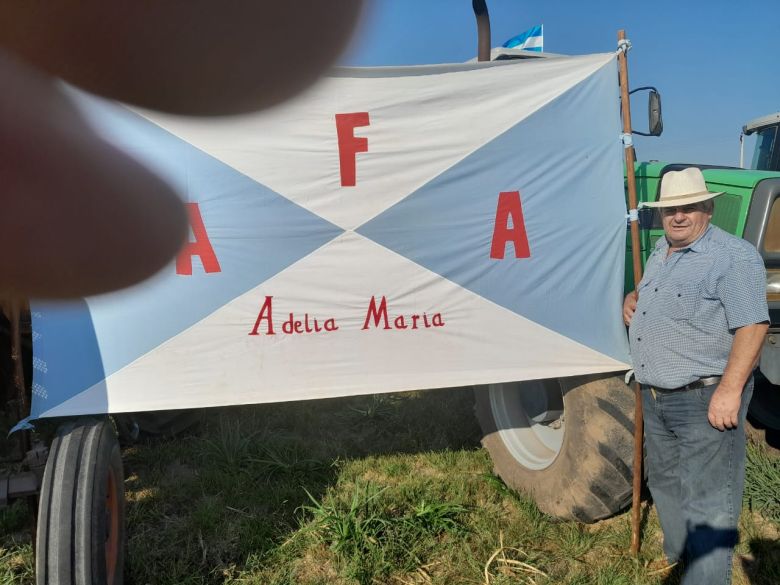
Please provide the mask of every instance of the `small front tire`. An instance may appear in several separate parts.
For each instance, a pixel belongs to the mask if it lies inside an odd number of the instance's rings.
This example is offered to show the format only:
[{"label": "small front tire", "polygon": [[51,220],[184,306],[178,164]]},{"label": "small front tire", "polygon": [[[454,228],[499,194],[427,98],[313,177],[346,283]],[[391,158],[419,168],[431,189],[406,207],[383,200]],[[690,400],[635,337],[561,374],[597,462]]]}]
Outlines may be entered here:
[{"label": "small front tire", "polygon": [[124,479],[120,448],[112,426],[107,418],[85,418],[65,423],[59,428],[51,447],[44,474],[39,504],[36,545],[36,584],[41,585],[122,585],[125,547],[124,502]]}]

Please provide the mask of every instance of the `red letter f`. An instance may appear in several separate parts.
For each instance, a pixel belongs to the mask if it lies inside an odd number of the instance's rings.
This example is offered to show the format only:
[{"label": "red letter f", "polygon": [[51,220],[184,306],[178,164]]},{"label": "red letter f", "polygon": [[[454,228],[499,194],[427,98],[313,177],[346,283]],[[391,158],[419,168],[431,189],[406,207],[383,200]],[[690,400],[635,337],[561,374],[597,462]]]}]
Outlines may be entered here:
[{"label": "red letter f", "polygon": [[369,117],[368,112],[357,112],[359,113],[339,114],[335,115],[337,131],[340,165],[341,186],[356,186],[356,152],[368,152],[368,141],[366,137],[354,137],[354,127],[369,126]]}]

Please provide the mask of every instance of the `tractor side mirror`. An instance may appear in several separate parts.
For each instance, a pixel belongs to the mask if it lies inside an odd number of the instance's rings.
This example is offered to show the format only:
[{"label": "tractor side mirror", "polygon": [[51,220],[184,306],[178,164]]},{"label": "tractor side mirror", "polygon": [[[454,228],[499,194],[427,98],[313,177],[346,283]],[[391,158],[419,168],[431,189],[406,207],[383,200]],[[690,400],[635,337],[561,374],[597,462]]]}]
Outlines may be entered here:
[{"label": "tractor side mirror", "polygon": [[649,132],[650,136],[660,136],[663,131],[663,125],[661,105],[661,97],[657,90],[651,88],[648,98],[648,110]]},{"label": "tractor side mirror", "polygon": [[661,105],[661,96],[655,87],[641,87],[628,92],[632,94],[639,91],[649,91],[648,100],[648,132],[643,132],[632,129],[632,133],[644,136],[661,136],[663,129],[663,125]]}]

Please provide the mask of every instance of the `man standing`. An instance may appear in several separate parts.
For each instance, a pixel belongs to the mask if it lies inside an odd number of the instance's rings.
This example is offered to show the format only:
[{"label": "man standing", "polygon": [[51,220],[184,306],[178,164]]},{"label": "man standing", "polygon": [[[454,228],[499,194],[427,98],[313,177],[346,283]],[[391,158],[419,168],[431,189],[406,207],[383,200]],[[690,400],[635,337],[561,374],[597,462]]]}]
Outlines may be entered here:
[{"label": "man standing", "polygon": [[753,387],[752,375],[768,325],[765,267],[754,246],[710,224],[716,194],[708,191],[699,168],[664,174],[659,200],[645,205],[659,208],[665,233],[648,259],[643,280],[624,300],[623,315],[628,328],[634,373],[642,388],[648,481],[664,535],[664,550],[669,562],[685,562],[684,585],[730,584],[731,561],[738,534],[737,530],[743,492],[746,442],[744,422]]}]

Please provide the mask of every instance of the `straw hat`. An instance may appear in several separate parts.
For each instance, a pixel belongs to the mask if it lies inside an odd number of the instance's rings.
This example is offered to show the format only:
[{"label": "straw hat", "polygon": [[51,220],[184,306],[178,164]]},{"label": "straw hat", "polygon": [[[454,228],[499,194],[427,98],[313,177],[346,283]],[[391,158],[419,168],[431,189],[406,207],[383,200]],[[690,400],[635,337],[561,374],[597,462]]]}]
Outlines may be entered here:
[{"label": "straw hat", "polygon": [[663,175],[660,197],[657,201],[645,202],[641,206],[658,208],[683,206],[701,202],[724,193],[722,192],[708,192],[701,169],[694,167],[690,167],[680,171],[670,171]]}]

